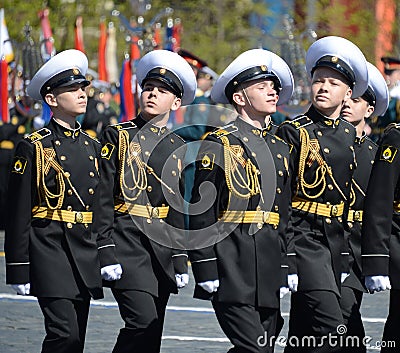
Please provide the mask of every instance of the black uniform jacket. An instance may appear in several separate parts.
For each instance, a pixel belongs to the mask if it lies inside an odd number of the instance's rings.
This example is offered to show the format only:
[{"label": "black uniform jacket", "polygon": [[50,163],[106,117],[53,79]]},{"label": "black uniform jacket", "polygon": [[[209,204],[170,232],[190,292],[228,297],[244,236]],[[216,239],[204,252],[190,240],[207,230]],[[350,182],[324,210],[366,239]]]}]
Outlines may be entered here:
[{"label": "black uniform jacket", "polygon": [[[218,290],[213,296],[213,300],[274,308],[279,308],[279,287],[287,284],[287,269],[285,233],[288,223],[289,192],[288,171],[289,146],[271,133],[272,125],[264,129],[257,129],[238,117],[234,122],[208,135],[202,142],[197,159],[195,179],[190,208],[190,250],[189,254],[196,283],[218,279],[220,283]],[[257,223],[224,222],[223,218],[227,211],[254,211],[258,209],[279,215],[279,224]],[[196,285],[194,296],[201,299],[210,299],[211,295]],[[262,190],[262,198],[257,188]]]},{"label": "black uniform jacket", "polygon": [[354,148],[357,163],[357,167],[354,171],[351,192],[351,204],[350,208],[351,216],[348,220],[348,229],[347,234],[349,242],[349,248],[350,252],[348,261],[349,261],[350,276],[345,281],[343,285],[356,289],[360,291],[365,291],[364,281],[361,275],[361,237],[362,217],[360,218],[362,214],[364,206],[364,199],[366,194],[369,178],[374,161],[376,152],[378,147],[373,141],[364,135],[361,137],[356,137]]},{"label": "black uniform jacket", "polygon": [[400,124],[391,124],[385,131],[378,149],[372,169],[366,197],[364,204],[364,209],[362,233],[362,262],[364,275],[390,275],[392,288],[400,290],[400,214],[398,206],[400,199]]},{"label": "black uniform jacket", "polygon": [[10,114],[11,118],[9,123],[4,123],[0,120],[0,229],[4,229],[5,225],[5,217],[6,219],[5,211],[7,207],[6,203],[9,173],[16,146],[18,143],[24,136],[26,129],[24,125],[27,119],[24,117],[17,115],[17,112],[15,108],[10,109]]},{"label": "black uniform jacket", "polygon": [[[283,123],[278,128],[277,135],[287,142],[291,148],[290,170],[292,179],[292,199],[316,202],[320,204],[348,206],[350,194],[350,186],[353,172],[356,166],[353,146],[356,136],[354,127],[343,119],[328,119],[311,107],[305,115]],[[342,256],[346,246],[343,223],[347,210],[341,217],[330,215],[324,216],[303,210],[292,208],[292,215],[293,234],[288,241],[289,272],[299,274],[299,290],[329,290],[339,294]],[[309,136],[309,141],[305,138],[305,134]],[[298,168],[303,164],[303,171]],[[307,183],[309,187],[301,188]]]},{"label": "black uniform jacket", "polygon": [[[96,232],[106,237],[111,236],[116,246],[116,261],[122,265],[123,271],[122,278],[114,282],[104,282],[109,286],[120,289],[142,290],[156,296],[161,288],[173,293],[177,292],[175,273],[187,273],[187,261],[183,211],[183,180],[182,173],[185,144],[181,138],[164,127],[160,128],[145,122],[139,115],[135,120],[107,127],[104,132],[102,141],[103,147],[102,151],[100,193],[100,205],[95,224]],[[134,215],[113,210],[116,205],[124,204],[145,206],[149,213],[143,216]],[[153,207],[169,207],[167,218],[152,218]],[[126,133],[130,153],[122,158],[121,149],[122,137]],[[147,180],[142,176],[144,171]],[[110,258],[105,261],[112,262]]]},{"label": "black uniform jacket", "polygon": [[[99,177],[98,168],[101,144],[87,135],[79,128],[73,130],[64,128],[52,119],[48,126],[28,136],[18,144],[13,162],[10,178],[7,203],[8,209],[5,239],[6,265],[6,279],[8,284],[18,284],[31,283],[31,294],[40,297],[50,297],[77,298],[90,296],[101,299],[102,295],[98,248],[108,243],[108,239],[96,239],[91,232],[92,224],[57,220],[35,217],[33,213],[37,206],[45,208],[51,207],[61,210],[84,212],[91,212],[97,197]],[[54,159],[58,166],[50,163]],[[62,172],[55,172],[61,166]],[[39,153],[41,145],[43,154]],[[67,182],[69,177],[71,184]]]}]

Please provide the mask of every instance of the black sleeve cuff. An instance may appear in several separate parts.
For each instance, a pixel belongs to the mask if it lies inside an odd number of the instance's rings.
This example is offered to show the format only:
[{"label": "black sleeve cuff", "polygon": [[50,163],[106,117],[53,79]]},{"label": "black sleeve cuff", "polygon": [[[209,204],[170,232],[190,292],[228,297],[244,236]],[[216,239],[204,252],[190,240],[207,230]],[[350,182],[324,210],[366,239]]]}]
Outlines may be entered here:
[{"label": "black sleeve cuff", "polygon": [[366,276],[379,275],[388,276],[389,274],[389,257],[387,256],[373,256],[369,255],[371,256],[362,256],[362,261],[363,275]]},{"label": "black sleeve cuff", "polygon": [[8,265],[7,263],[6,268],[6,284],[25,284],[30,282],[29,273],[29,264],[17,265]]}]

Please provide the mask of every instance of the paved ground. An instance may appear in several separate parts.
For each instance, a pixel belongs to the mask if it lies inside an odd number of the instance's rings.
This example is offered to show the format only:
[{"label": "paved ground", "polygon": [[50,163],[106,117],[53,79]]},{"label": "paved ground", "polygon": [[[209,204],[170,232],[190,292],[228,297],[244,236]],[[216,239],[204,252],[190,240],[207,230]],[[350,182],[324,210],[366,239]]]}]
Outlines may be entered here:
[{"label": "paved ground", "polygon": [[[231,345],[222,332],[217,323],[211,307],[208,302],[193,299],[193,278],[191,278],[190,285],[178,295],[171,297],[168,308],[162,346],[162,353],[198,353],[202,352],[213,353],[225,353]],[[34,298],[17,296],[5,283],[5,269],[3,249],[3,233],[0,233],[0,353],[33,353],[40,352],[41,344],[44,334],[42,318],[39,308]],[[122,324],[117,307],[108,289],[106,289],[106,298],[100,301],[93,302],[90,314],[86,344],[85,353],[111,353],[118,331]],[[375,346],[381,338],[384,322],[387,314],[388,292],[365,296],[362,311],[367,335],[371,337],[370,345]],[[287,332],[287,315],[289,307],[290,295],[287,295],[282,301],[282,309],[285,319],[285,325],[281,333],[283,339]],[[282,353],[282,348],[277,346],[275,352]],[[375,352],[380,350],[374,347],[368,352]]]}]

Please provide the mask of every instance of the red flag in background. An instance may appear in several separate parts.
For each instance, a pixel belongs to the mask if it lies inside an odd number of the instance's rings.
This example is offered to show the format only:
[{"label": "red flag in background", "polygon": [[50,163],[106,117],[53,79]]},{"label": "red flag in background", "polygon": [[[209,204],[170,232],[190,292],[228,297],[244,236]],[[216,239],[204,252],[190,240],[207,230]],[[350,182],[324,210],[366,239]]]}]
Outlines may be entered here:
[{"label": "red flag in background", "polygon": [[130,51],[131,60],[134,62],[137,60],[139,60],[141,56],[140,49],[138,44],[139,38],[138,36],[133,36],[132,39]]},{"label": "red flag in background", "polygon": [[181,46],[181,43],[182,25],[181,21],[178,17],[175,21],[173,28],[173,50],[174,52],[178,51]]},{"label": "red flag in background", "polygon": [[8,123],[10,119],[8,105],[8,66],[7,61],[3,58],[1,58],[0,61],[0,115],[1,119],[4,123]]},{"label": "red flag in background", "polygon": [[125,122],[136,117],[136,112],[132,87],[132,72],[131,61],[129,55],[126,55],[122,65],[122,68],[120,78],[120,97],[121,101],[120,110],[121,111],[120,118],[120,122]]},{"label": "red flag in background", "polygon": [[49,9],[45,8],[45,9],[39,12],[38,15],[40,19],[41,25],[41,34],[40,38],[41,42],[41,53],[42,57],[45,62],[55,55],[54,38],[53,40],[52,32],[49,19]]},{"label": "red flag in background", "polygon": [[84,53],[85,52],[84,48],[83,33],[83,20],[82,16],[77,16],[75,24],[75,49],[79,50]]},{"label": "red flag in background", "polygon": [[108,81],[106,66],[106,62],[105,58],[106,54],[107,34],[107,30],[105,20],[101,18],[100,25],[100,33],[98,51],[98,75],[99,80],[104,81]]}]

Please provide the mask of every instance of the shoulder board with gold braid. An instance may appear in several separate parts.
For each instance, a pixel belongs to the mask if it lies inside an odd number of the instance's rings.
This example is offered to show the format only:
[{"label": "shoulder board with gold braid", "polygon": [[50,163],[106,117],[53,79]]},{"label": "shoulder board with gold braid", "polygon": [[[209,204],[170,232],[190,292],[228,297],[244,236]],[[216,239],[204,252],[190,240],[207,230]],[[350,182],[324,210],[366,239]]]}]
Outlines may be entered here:
[{"label": "shoulder board with gold braid", "polygon": [[43,128],[30,134],[25,138],[32,143],[41,140],[46,137],[50,135],[51,135],[51,130],[50,130],[47,128]]},{"label": "shoulder board with gold braid", "polygon": [[183,138],[179,135],[173,132],[170,133],[174,136],[173,137],[180,139],[178,140],[181,140],[181,142],[186,143],[185,139]]},{"label": "shoulder board with gold braid", "polygon": [[392,129],[394,128],[399,129],[400,129],[400,123],[391,123],[384,129],[384,133],[386,133]]},{"label": "shoulder board with gold braid", "polygon": [[210,133],[210,135],[213,135],[219,138],[223,136],[226,136],[239,130],[238,129],[234,124],[235,123],[232,123]]},{"label": "shoulder board with gold braid", "polygon": [[86,136],[98,143],[100,144],[100,142],[96,137],[92,136],[85,132],[86,131],[81,130],[81,133]]},{"label": "shoulder board with gold braid", "polygon": [[273,138],[281,142],[286,145],[288,145],[288,143],[278,136],[277,135],[273,135]]},{"label": "shoulder board with gold braid", "polygon": [[125,122],[112,125],[109,126],[116,128],[118,130],[124,130],[133,128],[137,128],[137,126],[134,122],[130,121]]},{"label": "shoulder board with gold braid", "polygon": [[287,120],[282,123],[282,124],[286,124],[287,123],[294,126],[297,129],[299,129],[308,125],[313,124],[313,122],[310,118],[305,115],[304,115],[293,119],[294,120]]}]

